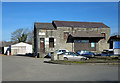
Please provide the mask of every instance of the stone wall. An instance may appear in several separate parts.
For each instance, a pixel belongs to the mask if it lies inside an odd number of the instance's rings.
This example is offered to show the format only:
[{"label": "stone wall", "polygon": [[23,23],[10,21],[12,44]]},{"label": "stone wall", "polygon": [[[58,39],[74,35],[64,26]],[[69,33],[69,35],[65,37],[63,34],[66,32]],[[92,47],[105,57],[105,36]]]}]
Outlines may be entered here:
[{"label": "stone wall", "polygon": [[[69,34],[76,33],[76,31],[94,31],[98,33],[105,33],[106,35],[106,36],[105,40],[101,39],[97,44],[96,42],[96,51],[99,52],[100,52],[104,49],[109,49],[109,44],[107,42],[110,37],[110,28],[82,28],[74,27],[76,28],[68,27],[57,27],[57,30],[43,30],[37,29],[37,49],[38,47],[37,51],[40,52],[40,38],[45,38],[45,54],[47,54],[49,52],[54,51],[60,49],[66,49],[70,51],[75,51],[73,50],[74,48],[74,43],[67,43],[67,39],[64,39],[64,32],[69,32]],[[49,42],[47,42],[51,37],[54,38],[55,44],[54,43],[54,48],[49,48]],[[41,35],[40,34],[40,33],[46,33]]]}]

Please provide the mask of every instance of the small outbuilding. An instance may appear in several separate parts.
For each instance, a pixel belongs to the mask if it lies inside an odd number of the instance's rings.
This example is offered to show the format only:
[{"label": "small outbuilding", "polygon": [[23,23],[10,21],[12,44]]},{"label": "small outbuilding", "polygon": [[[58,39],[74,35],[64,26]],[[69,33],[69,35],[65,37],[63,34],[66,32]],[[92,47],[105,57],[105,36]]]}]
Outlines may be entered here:
[{"label": "small outbuilding", "polygon": [[11,55],[11,45],[14,43],[12,42],[0,42],[0,54]]},{"label": "small outbuilding", "polygon": [[113,35],[115,36],[111,36],[109,40],[110,45],[110,49],[113,49],[114,50],[114,54],[120,54],[120,35]]},{"label": "small outbuilding", "polygon": [[27,43],[19,42],[21,43],[18,43],[11,45],[11,55],[23,54],[23,55],[27,53],[32,53],[32,45]]}]

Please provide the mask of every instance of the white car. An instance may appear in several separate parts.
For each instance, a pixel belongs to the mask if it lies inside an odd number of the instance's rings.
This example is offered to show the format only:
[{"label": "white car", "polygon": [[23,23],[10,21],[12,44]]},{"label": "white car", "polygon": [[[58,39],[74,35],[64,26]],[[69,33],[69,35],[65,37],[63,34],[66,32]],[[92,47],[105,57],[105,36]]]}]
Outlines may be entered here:
[{"label": "white car", "polygon": [[89,59],[89,58],[82,56],[75,54],[77,53],[71,52],[66,52],[59,55],[59,56],[63,55],[65,61],[66,60],[85,60]]},{"label": "white car", "polygon": [[58,55],[66,52],[70,52],[68,50],[64,49],[58,49],[60,50],[56,50],[57,54]]}]

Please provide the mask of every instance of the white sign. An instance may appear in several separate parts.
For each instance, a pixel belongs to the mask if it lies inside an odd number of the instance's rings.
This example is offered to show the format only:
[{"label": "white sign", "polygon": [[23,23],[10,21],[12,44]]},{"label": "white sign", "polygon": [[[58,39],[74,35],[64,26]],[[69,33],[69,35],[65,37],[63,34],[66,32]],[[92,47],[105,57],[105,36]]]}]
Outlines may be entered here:
[{"label": "white sign", "polygon": [[45,35],[45,33],[43,32],[39,32],[39,35]]},{"label": "white sign", "polygon": [[56,39],[54,39],[54,46],[56,46]]},{"label": "white sign", "polygon": [[95,47],[95,43],[92,42],[91,45],[91,47]]},{"label": "white sign", "polygon": [[49,44],[49,38],[45,38],[45,44]]}]

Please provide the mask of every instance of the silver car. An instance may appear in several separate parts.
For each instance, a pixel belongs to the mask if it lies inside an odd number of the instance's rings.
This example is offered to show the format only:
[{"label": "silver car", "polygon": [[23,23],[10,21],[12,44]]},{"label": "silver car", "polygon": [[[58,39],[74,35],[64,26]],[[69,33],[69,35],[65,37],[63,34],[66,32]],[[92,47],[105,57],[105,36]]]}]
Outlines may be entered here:
[{"label": "silver car", "polygon": [[57,54],[58,55],[66,52],[70,52],[68,50],[64,49],[58,49],[60,50],[56,50]]},{"label": "silver car", "polygon": [[72,52],[66,52],[59,55],[60,57],[62,55],[64,58],[64,60],[85,60],[89,59],[89,58],[82,56],[79,55],[79,57],[76,53]]}]

